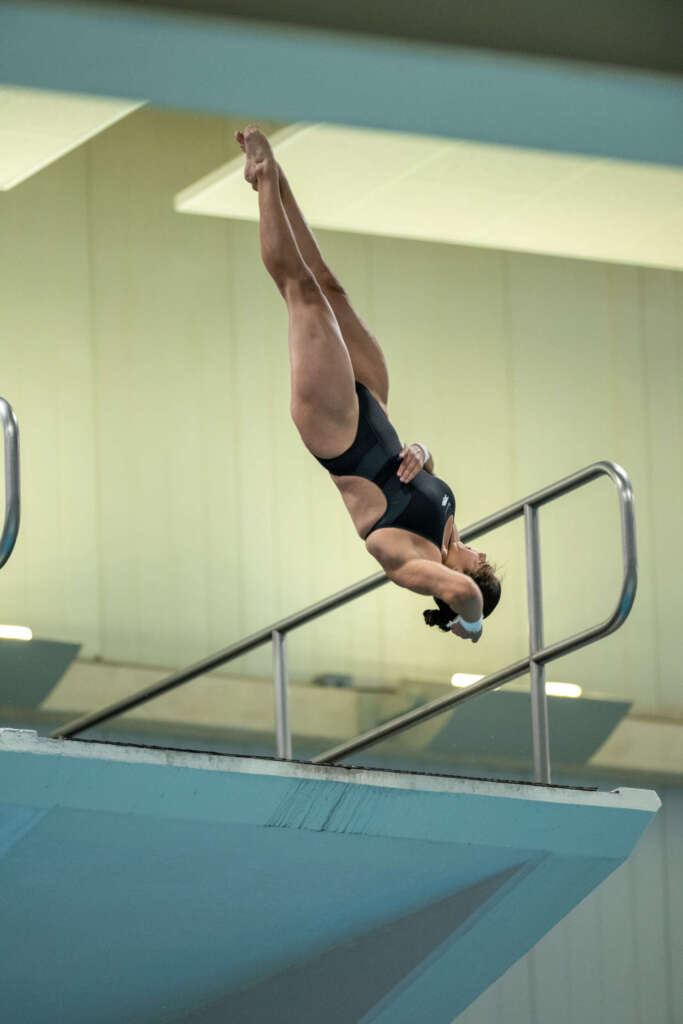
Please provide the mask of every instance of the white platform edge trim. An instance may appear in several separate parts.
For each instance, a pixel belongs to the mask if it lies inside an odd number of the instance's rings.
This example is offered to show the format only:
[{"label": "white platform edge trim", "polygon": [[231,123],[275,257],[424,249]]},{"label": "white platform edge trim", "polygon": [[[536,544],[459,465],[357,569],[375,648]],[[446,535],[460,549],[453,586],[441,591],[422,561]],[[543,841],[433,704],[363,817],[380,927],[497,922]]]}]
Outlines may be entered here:
[{"label": "white platform edge trim", "polygon": [[198,752],[142,748],[74,740],[62,740],[39,737],[35,731],[0,728],[0,751],[103,760],[113,762],[147,764],[156,766],[316,780],[408,790],[530,800],[568,805],[608,807],[655,813],[662,805],[655,791],[629,788],[622,788],[611,791],[585,792],[580,790],[542,787],[528,784],[421,775],[408,772],[382,771],[360,768],[349,768]]}]

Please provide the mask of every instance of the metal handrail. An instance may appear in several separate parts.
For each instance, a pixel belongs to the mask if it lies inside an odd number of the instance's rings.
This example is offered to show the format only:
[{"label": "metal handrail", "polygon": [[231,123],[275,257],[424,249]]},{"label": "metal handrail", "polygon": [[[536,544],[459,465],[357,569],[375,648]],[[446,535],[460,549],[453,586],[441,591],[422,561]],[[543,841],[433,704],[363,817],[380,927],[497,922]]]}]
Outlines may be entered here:
[{"label": "metal handrail", "polygon": [[19,463],[19,432],[17,420],[12,408],[5,399],[0,398],[0,419],[2,423],[4,439],[5,487],[5,516],[2,534],[0,538],[0,569],[4,566],[12,553],[18,536],[20,521],[20,486]]},{"label": "metal handrail", "polygon": [[[617,630],[626,619],[634,602],[637,584],[637,560],[633,493],[628,474],[614,462],[600,461],[563,479],[480,521],[461,533],[463,539],[471,540],[524,515],[526,528],[527,584],[530,628],[530,655],[457,692],[444,696],[389,721],[353,740],[329,749],[313,759],[313,763],[328,763],[364,748],[451,708],[456,704],[498,687],[530,671],[531,677],[532,721],[535,779],[540,782],[550,782],[550,768],[545,666],[550,661]],[[543,646],[540,550],[537,509],[602,475],[608,475],[617,487],[620,505],[622,542],[623,578],[619,600],[613,614],[601,623],[548,646]]]},{"label": "metal handrail", "polygon": [[[534,770],[537,781],[550,782],[550,773],[545,666],[547,662],[586,645],[618,629],[628,616],[634,601],[637,584],[637,561],[633,493],[628,474],[615,462],[599,461],[518,501],[463,530],[460,535],[463,540],[472,540],[521,516],[525,518],[530,644],[529,655],[467,688],[424,705],[317,756],[312,763],[331,762],[423,721],[483,692],[493,689],[529,671],[531,675],[532,727],[534,746]],[[539,529],[537,512],[540,507],[603,475],[608,476],[616,485],[620,504],[623,568],[623,580],[619,601],[613,614],[602,623],[546,647],[543,642]],[[66,737],[130,709],[269,641],[273,642],[278,756],[291,758],[291,735],[287,726],[286,633],[390,581],[384,573],[379,573],[272,625],[189,667],[121,701],[68,723],[51,733],[54,738]]]}]

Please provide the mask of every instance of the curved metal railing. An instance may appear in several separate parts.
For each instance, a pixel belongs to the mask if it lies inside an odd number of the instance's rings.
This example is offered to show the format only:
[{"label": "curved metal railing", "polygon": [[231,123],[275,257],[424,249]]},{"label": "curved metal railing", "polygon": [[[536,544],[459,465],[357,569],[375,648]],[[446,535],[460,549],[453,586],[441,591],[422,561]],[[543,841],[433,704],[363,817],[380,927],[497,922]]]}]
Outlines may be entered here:
[{"label": "curved metal railing", "polygon": [[0,538],[0,569],[4,566],[12,553],[18,536],[20,521],[19,439],[18,425],[13,409],[5,399],[0,398],[0,419],[2,423],[4,442],[5,487],[5,515],[3,529]]},{"label": "curved metal railing", "polygon": [[[358,737],[328,750],[313,759],[313,763],[331,763],[447,710],[456,704],[498,687],[528,672],[531,676],[532,727],[535,777],[538,782],[550,782],[550,764],[547,705],[545,686],[545,665],[552,660],[588,644],[618,629],[626,619],[634,602],[637,584],[637,560],[633,492],[627,472],[613,461],[599,461],[518,501],[461,531],[461,539],[470,541],[519,517],[524,517],[525,529],[529,623],[529,655],[466,688],[397,717]],[[603,475],[608,476],[617,487],[620,509],[623,569],[621,592],[614,613],[601,623],[548,646],[544,646],[538,510],[543,506]],[[54,738],[70,736],[132,708],[268,642],[273,645],[278,757],[290,759],[292,755],[287,709],[286,633],[388,582],[385,573],[378,573],[262,630],[199,662],[121,701],[68,723],[51,733]]]}]

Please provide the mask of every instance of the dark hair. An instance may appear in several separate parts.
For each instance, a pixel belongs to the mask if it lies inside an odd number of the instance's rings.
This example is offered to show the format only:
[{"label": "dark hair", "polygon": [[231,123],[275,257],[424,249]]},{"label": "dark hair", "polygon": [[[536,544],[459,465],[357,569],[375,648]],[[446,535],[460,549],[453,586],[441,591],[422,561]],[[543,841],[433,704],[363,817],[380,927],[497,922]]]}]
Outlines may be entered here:
[{"label": "dark hair", "polygon": [[428,626],[437,626],[443,631],[450,632],[446,624],[454,618],[456,614],[444,601],[434,596],[434,600],[438,606],[438,610],[430,609],[423,610],[423,615],[425,622]]},{"label": "dark hair", "polygon": [[[467,573],[477,584],[482,594],[483,602],[483,618],[489,616],[498,604],[501,594],[501,586],[494,569],[491,565],[486,562],[483,566],[472,572]],[[423,611],[424,622],[429,626],[437,626],[443,631],[449,632],[447,625],[454,618],[456,614],[447,603],[435,596],[434,600],[439,610],[429,609]]]},{"label": "dark hair", "polygon": [[482,566],[473,571],[467,573],[477,584],[482,594],[483,602],[483,618],[487,617],[491,614],[498,604],[501,596],[501,585],[499,580],[495,574],[495,568],[486,562]]}]

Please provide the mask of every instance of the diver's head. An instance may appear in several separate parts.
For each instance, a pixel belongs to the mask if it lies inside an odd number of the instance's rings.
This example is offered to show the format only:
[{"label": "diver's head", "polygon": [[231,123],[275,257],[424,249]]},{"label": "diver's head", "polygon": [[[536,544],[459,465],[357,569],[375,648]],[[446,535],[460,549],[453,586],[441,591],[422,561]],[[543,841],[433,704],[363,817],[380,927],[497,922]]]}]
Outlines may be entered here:
[{"label": "diver's head", "polygon": [[[486,555],[458,542],[456,543],[458,549],[449,566],[469,576],[477,585],[482,595],[483,611],[483,618],[489,616],[499,603],[501,594],[501,583],[496,575],[495,567],[486,561]],[[453,620],[456,613],[447,603],[435,596],[435,601],[439,610],[430,609],[422,612],[427,626],[437,626],[444,631],[448,631],[447,623]]]}]

